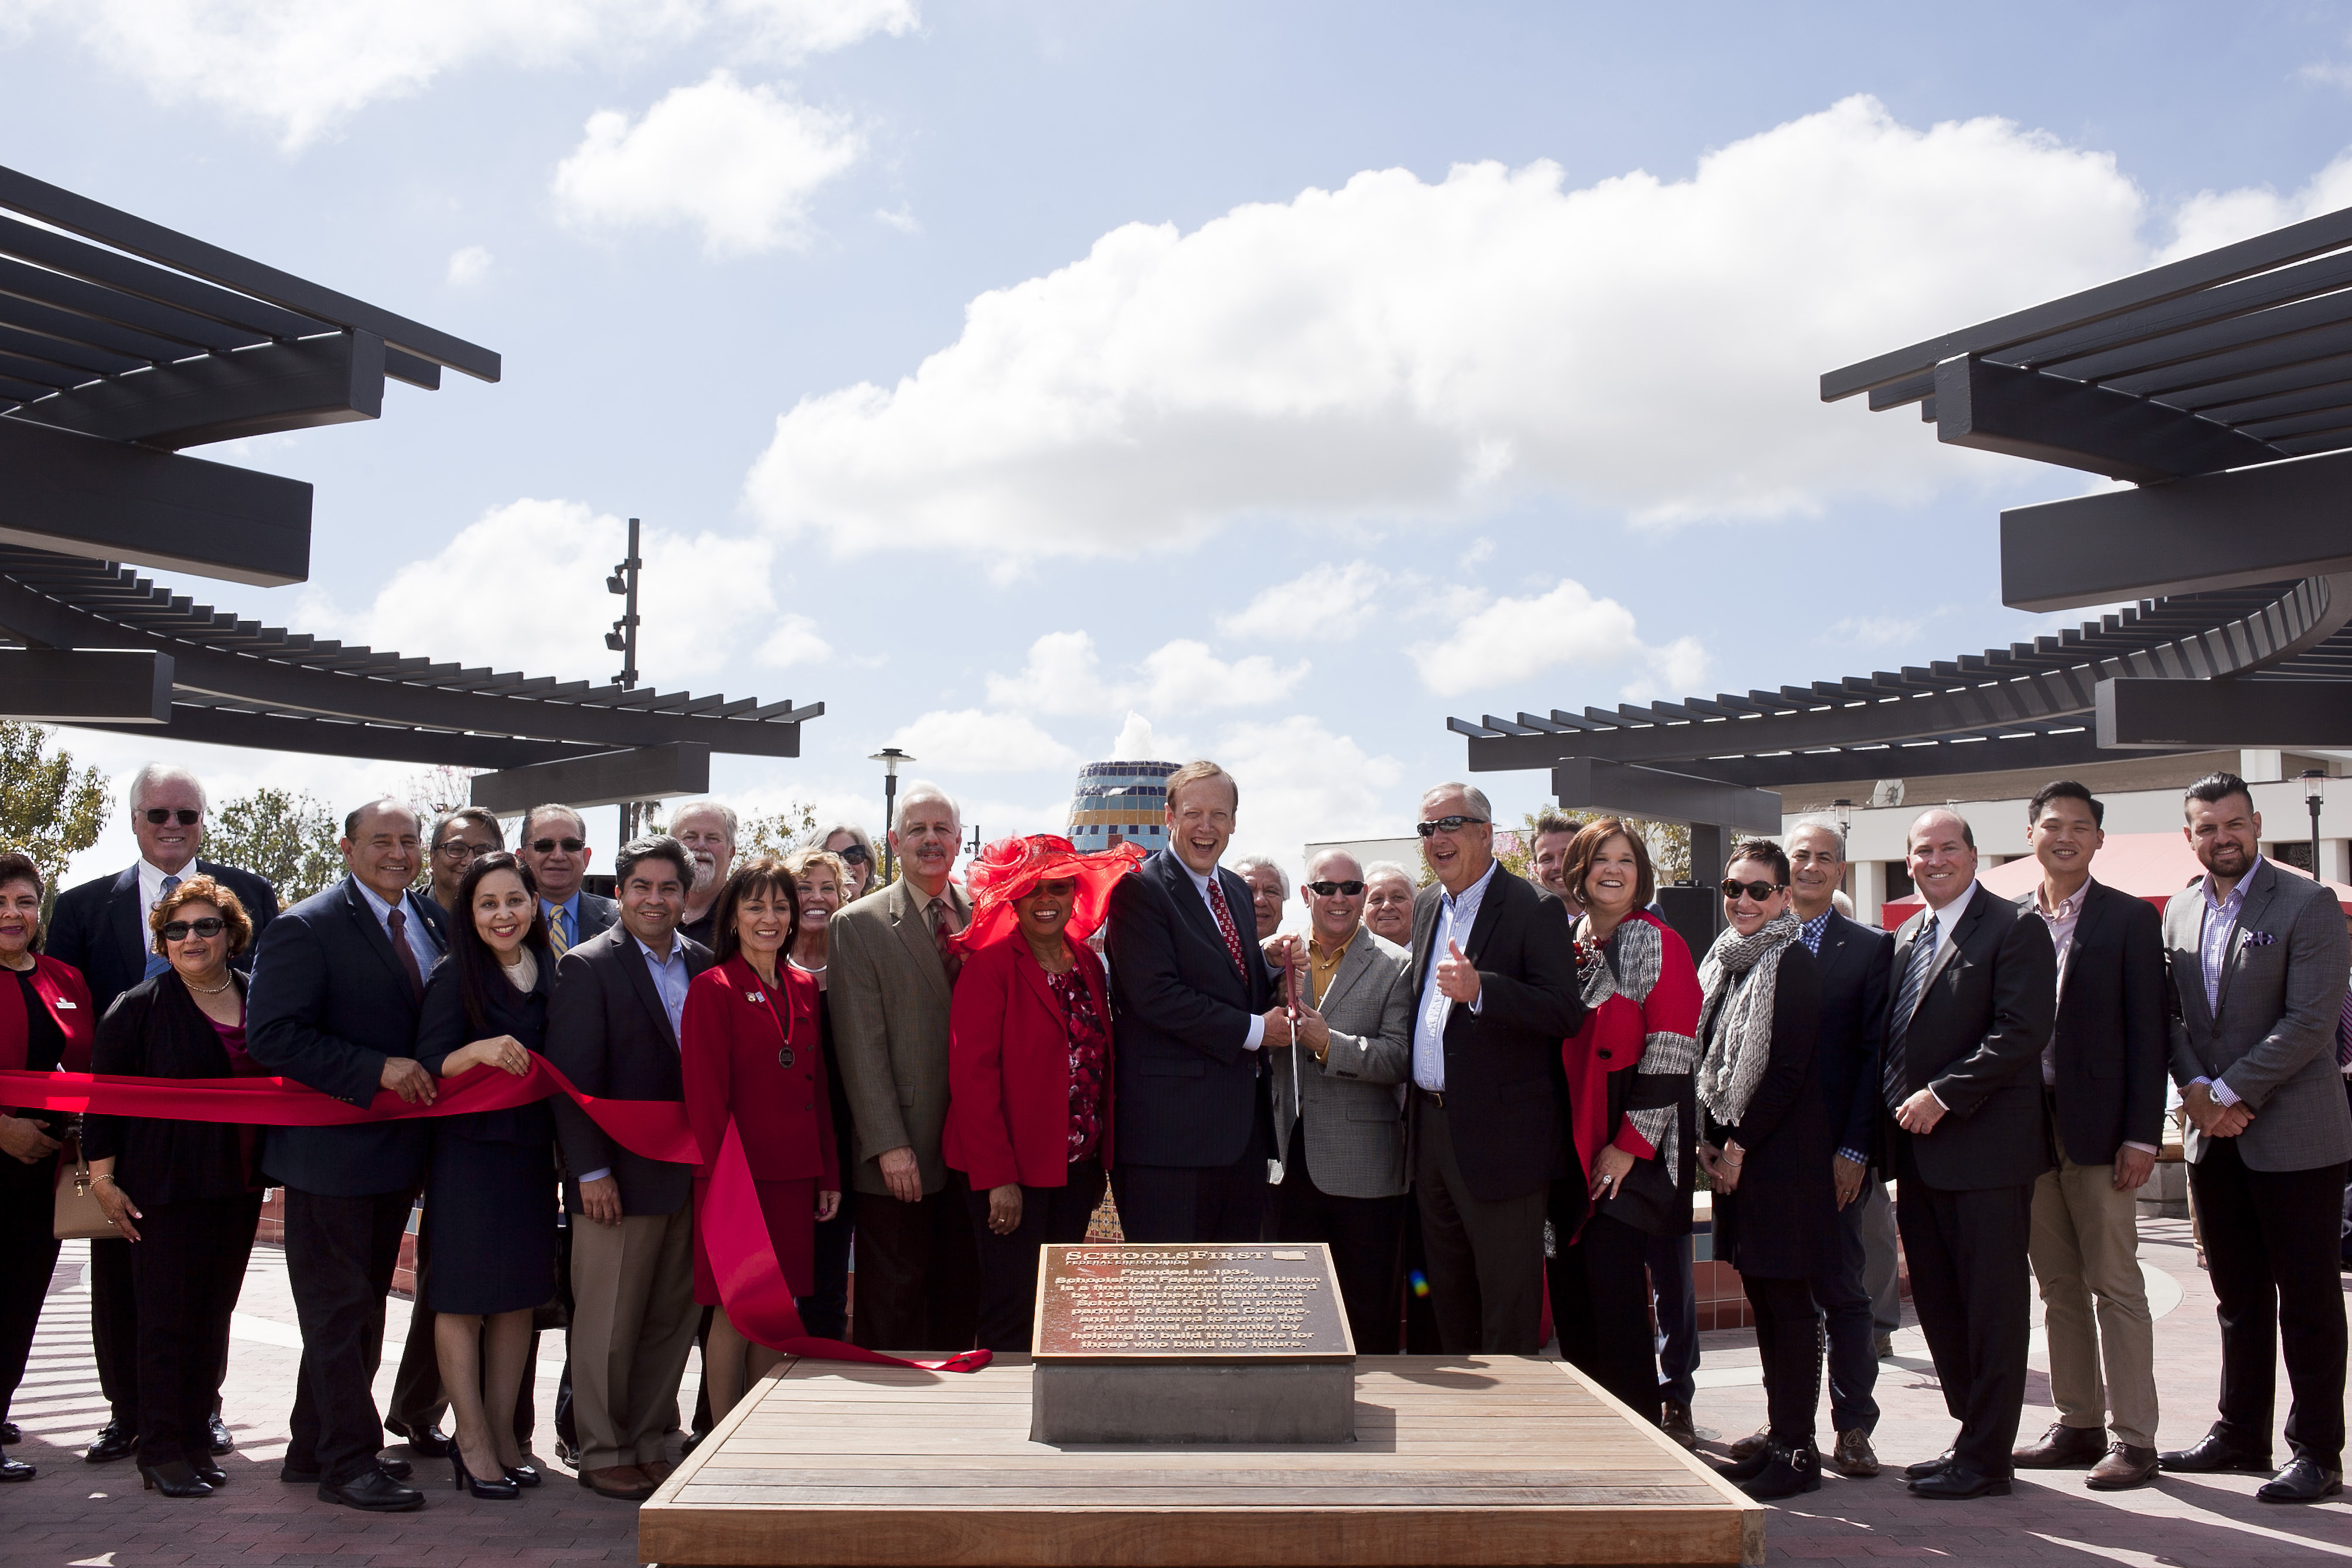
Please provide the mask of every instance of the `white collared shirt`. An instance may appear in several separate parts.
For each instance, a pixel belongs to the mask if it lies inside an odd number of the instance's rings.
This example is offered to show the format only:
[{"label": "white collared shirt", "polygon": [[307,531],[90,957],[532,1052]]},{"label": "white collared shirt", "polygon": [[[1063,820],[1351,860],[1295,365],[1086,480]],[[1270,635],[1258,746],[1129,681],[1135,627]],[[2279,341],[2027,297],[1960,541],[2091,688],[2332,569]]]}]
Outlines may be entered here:
[{"label": "white collared shirt", "polygon": [[177,872],[166,873],[142,858],[136,867],[138,887],[142,915],[152,910],[165,894],[164,882],[167,876],[183,882],[199,874],[194,858]]},{"label": "white collared shirt", "polygon": [[[1454,1004],[1437,986],[1437,967],[1456,940],[1466,938],[1475,926],[1485,894],[1491,883],[1497,863],[1491,863],[1486,873],[1457,898],[1441,889],[1440,908],[1431,939],[1430,960],[1416,1016],[1412,1060],[1413,1083],[1422,1089],[1440,1094],[1444,1090],[1444,1034]],[[1471,1011],[1479,1011],[1475,1001]]]},{"label": "white collared shirt", "polygon": [[[1192,882],[1201,897],[1213,928],[1217,926],[1216,901],[1222,900],[1227,905],[1227,916],[1234,921],[1236,936],[1240,934],[1238,917],[1231,908],[1231,901],[1222,888],[1217,889],[1217,900],[1213,900],[1211,895],[1212,879],[1196,871],[1171,848],[1171,858]],[[1264,1016],[1253,1015],[1243,1047],[1255,1052],[1262,1047],[1265,1030]],[[1222,928],[1219,928],[1219,943],[1223,945]]]},{"label": "white collared shirt", "polygon": [[1955,930],[1979,889],[1979,885],[1973,878],[1958,895],[1941,910],[1928,909],[1927,913],[1936,921],[1934,944],[1930,953],[1930,963],[1940,957],[1944,945],[1951,940]]}]

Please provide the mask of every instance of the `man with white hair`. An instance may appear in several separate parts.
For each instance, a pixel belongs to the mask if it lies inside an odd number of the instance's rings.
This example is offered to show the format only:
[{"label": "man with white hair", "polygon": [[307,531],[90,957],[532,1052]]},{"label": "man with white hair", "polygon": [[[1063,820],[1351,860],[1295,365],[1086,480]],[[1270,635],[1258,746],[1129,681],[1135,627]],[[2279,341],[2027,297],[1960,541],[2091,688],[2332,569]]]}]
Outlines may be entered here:
[{"label": "man with white hair", "polygon": [[1231,866],[1250,889],[1256,937],[1261,942],[1276,935],[1292,893],[1288,875],[1274,858],[1258,853],[1238,858]]},{"label": "man with white hair", "polygon": [[1416,889],[1413,874],[1399,862],[1381,860],[1366,865],[1363,873],[1366,888],[1363,921],[1368,930],[1385,940],[1407,948],[1412,941],[1413,903]]},{"label": "man with white hair", "polygon": [[854,1186],[858,1268],[853,1339],[865,1347],[951,1352],[971,1348],[976,1337],[979,1270],[964,1177],[944,1165],[940,1146],[949,1095],[949,1019],[961,956],[947,942],[971,920],[971,900],[950,878],[962,835],[959,807],[939,785],[916,780],[899,795],[889,837],[901,877],[896,883],[834,913],[829,926],[828,998],[841,1073],[854,1123]]},{"label": "man with white hair", "polygon": [[[155,904],[190,875],[209,876],[237,896],[252,923],[254,940],[232,964],[247,973],[262,931],[279,910],[277,896],[266,880],[244,869],[198,858],[208,809],[206,793],[193,773],[176,765],[151,762],[133,774],[125,795],[131,831],[141,851],[138,862],[118,873],[87,881],[59,894],[46,934],[45,952],[79,970],[89,984],[96,1017],[102,1018],[119,994],[169,965],[155,952],[146,917]],[[111,1416],[85,1454],[89,1463],[104,1462],[131,1455],[137,1435],[137,1319],[128,1240],[103,1237],[89,1244],[93,1350]],[[214,1453],[227,1453],[234,1446],[215,1406],[211,1433]],[[215,1384],[226,1370],[226,1338],[220,1342]]]},{"label": "man with white hair", "polygon": [[719,894],[730,873],[736,854],[739,819],[733,809],[714,799],[698,799],[680,804],[671,812],[667,832],[688,850],[695,859],[695,877],[687,895],[685,914],[678,928],[679,933],[707,947],[713,945],[712,917]]}]

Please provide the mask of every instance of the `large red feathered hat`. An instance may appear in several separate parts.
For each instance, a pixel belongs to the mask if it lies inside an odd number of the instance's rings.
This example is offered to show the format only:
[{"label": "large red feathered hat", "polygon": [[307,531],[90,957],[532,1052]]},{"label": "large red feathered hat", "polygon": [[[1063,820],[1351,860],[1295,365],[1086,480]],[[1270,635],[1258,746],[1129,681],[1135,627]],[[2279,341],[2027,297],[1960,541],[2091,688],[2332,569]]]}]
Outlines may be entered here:
[{"label": "large red feathered hat", "polygon": [[1007,837],[990,845],[966,865],[964,881],[975,905],[967,928],[951,939],[965,952],[1013,937],[1019,922],[1012,903],[1045,881],[1068,879],[1075,883],[1072,908],[1063,928],[1068,941],[1084,942],[1103,921],[1113,885],[1135,871],[1148,856],[1141,846],[1130,843],[1094,854],[1080,852],[1065,837],[1050,835]]}]

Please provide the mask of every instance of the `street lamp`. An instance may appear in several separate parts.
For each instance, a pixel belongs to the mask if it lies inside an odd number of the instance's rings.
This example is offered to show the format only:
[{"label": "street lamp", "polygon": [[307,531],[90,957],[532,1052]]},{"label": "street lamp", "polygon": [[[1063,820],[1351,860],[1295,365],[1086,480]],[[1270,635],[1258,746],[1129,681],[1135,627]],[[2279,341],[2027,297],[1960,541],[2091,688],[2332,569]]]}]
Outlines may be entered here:
[{"label": "street lamp", "polygon": [[2320,840],[2320,820],[2325,799],[2325,789],[2328,775],[2323,769],[2305,769],[2298,775],[2304,785],[2310,819],[2310,838],[2311,869],[2315,879],[2321,878]]},{"label": "street lamp", "polygon": [[1842,842],[1850,836],[1850,826],[1853,807],[1850,799],[1841,797],[1832,802],[1832,810],[1834,818],[1841,833]]},{"label": "street lamp", "polygon": [[898,770],[900,763],[911,763],[917,760],[898,748],[887,746],[867,759],[884,764],[886,771],[886,799],[883,883],[887,885],[895,879],[895,859],[890,837],[894,825]]},{"label": "street lamp", "polygon": [[[639,574],[643,563],[640,555],[640,519],[628,518],[625,558],[616,564],[605,584],[609,594],[625,598],[625,612],[604,639],[607,649],[623,655],[623,668],[615,681],[624,689],[633,689],[640,676],[636,667]],[[635,837],[642,816],[644,802],[619,803],[620,837],[624,846]]]}]

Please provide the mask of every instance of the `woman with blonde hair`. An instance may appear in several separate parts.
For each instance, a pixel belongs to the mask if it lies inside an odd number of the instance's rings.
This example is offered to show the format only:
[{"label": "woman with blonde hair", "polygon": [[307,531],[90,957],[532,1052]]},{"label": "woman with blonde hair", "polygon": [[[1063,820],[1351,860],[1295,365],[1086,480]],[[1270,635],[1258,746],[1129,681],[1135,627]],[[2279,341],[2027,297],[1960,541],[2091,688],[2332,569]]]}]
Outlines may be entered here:
[{"label": "woman with blonde hair", "polygon": [[[833,851],[811,847],[792,852],[783,860],[798,889],[800,910],[795,935],[785,960],[797,972],[809,977],[817,989],[817,1028],[823,1053],[836,1151],[850,1148],[854,1125],[832,1030],[826,984],[831,915],[849,900],[856,879],[848,863]],[[834,1215],[816,1224],[812,1293],[799,1304],[804,1326],[812,1336],[838,1340],[847,1338],[848,1268],[855,1234],[855,1208],[845,1201]]]}]

